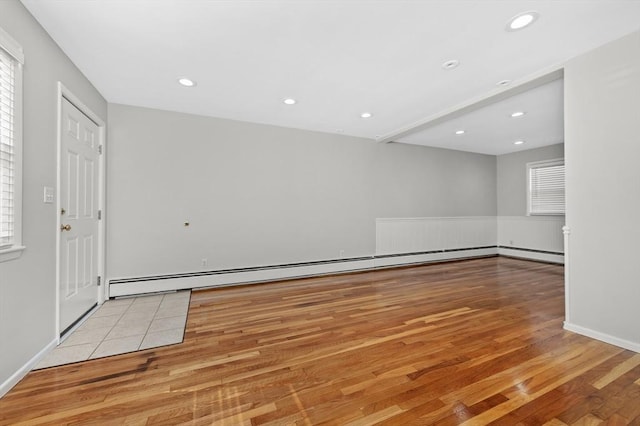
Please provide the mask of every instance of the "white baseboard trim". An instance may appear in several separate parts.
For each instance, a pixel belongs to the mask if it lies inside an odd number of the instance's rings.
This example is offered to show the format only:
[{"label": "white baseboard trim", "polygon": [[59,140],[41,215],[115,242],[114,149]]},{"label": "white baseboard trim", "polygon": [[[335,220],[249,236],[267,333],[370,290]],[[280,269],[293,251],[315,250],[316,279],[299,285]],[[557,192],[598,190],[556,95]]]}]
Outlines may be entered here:
[{"label": "white baseboard trim", "polygon": [[119,297],[158,292],[187,289],[199,289],[221,287],[233,285],[260,283],[281,280],[350,272],[370,270],[380,268],[477,257],[496,255],[498,250],[494,247],[485,247],[462,250],[422,253],[414,253],[394,255],[373,256],[341,261],[333,261],[296,265],[284,265],[280,267],[267,267],[248,270],[224,271],[208,273],[183,274],[187,276],[174,276],[141,278],[128,280],[124,279],[109,279],[109,297]]},{"label": "white baseboard trim", "polygon": [[640,342],[634,342],[616,337],[611,335],[564,321],[564,329],[576,333],[620,347],[626,349],[639,353],[640,353]]},{"label": "white baseboard trim", "polygon": [[0,398],[2,397],[27,375],[38,363],[42,359],[52,350],[56,347],[59,339],[55,338],[11,376],[0,385]]},{"label": "white baseboard trim", "polygon": [[496,250],[498,255],[506,256],[538,261],[556,263],[560,264],[564,264],[564,255],[560,254],[548,253],[538,251],[518,249],[508,248],[504,247],[500,247]]}]

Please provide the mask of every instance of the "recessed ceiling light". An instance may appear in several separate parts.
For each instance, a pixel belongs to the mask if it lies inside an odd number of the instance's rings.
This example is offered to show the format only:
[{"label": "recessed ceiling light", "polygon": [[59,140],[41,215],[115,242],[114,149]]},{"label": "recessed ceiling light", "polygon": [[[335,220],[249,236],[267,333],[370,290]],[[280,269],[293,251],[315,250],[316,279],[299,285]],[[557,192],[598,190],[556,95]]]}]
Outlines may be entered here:
[{"label": "recessed ceiling light", "polygon": [[497,86],[506,86],[510,84],[511,82],[511,80],[505,79],[506,80],[502,80],[496,83]]},{"label": "recessed ceiling light", "polygon": [[283,103],[287,105],[292,105],[296,104],[297,101],[295,99],[291,98],[288,98],[283,100]]},{"label": "recessed ceiling light", "polygon": [[516,145],[520,145],[524,144],[524,141],[520,140],[519,141],[515,141],[514,144]]},{"label": "recessed ceiling light", "polygon": [[368,112],[364,112],[360,115],[362,119],[363,118],[371,118],[372,116],[372,114]]},{"label": "recessed ceiling light", "polygon": [[522,117],[526,113],[522,111],[518,111],[513,113],[512,112],[511,117],[515,118],[520,117]]},{"label": "recessed ceiling light", "polygon": [[523,12],[511,18],[508,23],[506,29],[508,31],[515,31],[523,29],[535,22],[539,18],[539,13],[534,11],[526,11],[528,12]]},{"label": "recessed ceiling light", "polygon": [[449,60],[445,62],[442,64],[442,68],[446,70],[450,70],[455,68],[459,65],[459,61],[454,59],[453,60]]},{"label": "recessed ceiling light", "polygon": [[183,78],[178,79],[179,84],[186,87],[192,87],[196,85],[196,83],[192,80],[188,78],[183,77]]},{"label": "recessed ceiling light", "polygon": [[465,133],[465,130],[459,130],[454,133],[457,135],[461,135]]}]

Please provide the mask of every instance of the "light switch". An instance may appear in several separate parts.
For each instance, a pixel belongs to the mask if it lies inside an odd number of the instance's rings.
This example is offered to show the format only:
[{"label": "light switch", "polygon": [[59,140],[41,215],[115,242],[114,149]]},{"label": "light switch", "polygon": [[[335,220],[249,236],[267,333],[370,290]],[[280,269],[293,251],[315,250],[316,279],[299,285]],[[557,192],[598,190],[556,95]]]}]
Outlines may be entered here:
[{"label": "light switch", "polygon": [[47,204],[50,204],[54,202],[54,188],[45,186],[44,189],[44,195],[43,202]]}]

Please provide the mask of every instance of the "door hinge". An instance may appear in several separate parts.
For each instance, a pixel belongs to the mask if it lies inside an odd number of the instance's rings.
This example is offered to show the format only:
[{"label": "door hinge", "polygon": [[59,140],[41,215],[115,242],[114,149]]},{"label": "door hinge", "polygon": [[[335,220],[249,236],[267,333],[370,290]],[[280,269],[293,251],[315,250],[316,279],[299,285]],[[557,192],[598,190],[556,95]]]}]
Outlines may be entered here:
[{"label": "door hinge", "polygon": [[101,286],[101,278],[99,275],[97,278],[97,286]]},{"label": "door hinge", "polygon": [[101,210],[98,210],[97,216],[99,221],[100,220],[102,219],[102,214]]},{"label": "door hinge", "polygon": [[98,153],[101,154],[103,153],[103,147],[104,146],[100,145],[98,147]]}]

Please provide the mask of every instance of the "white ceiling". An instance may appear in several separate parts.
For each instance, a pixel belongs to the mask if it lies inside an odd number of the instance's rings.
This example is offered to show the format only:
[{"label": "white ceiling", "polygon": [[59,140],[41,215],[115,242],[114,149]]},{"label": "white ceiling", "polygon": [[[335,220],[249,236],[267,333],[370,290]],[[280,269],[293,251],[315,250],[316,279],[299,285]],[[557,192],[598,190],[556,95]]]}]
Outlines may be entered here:
[{"label": "white ceiling", "polygon": [[[394,139],[400,142],[497,155],[564,142],[563,79],[558,79],[500,101],[492,103],[487,106],[415,132],[410,135]],[[524,112],[524,115],[516,118],[510,117],[513,112]],[[456,134],[457,130],[465,130],[463,135]],[[524,141],[519,145],[513,145],[517,141]]]},{"label": "white ceiling", "polygon": [[[548,1],[433,0],[417,1],[389,0],[274,0],[252,1],[182,0],[21,0],[27,8],[109,102],[378,139],[391,139],[410,125],[496,91],[496,82],[507,78],[516,82],[600,45],[640,29],[640,0],[562,0]],[[496,154],[521,149],[512,144],[515,133],[506,128],[502,106],[492,106],[483,119],[480,111],[470,114],[468,122],[439,124],[417,135],[402,137],[402,141]],[[550,116],[562,107],[544,103],[558,101],[550,89],[540,89],[524,97],[529,114],[520,123],[527,126],[521,137],[527,141],[526,148],[556,142],[559,132],[540,132],[545,115],[557,131],[557,116]],[[509,18],[528,9],[540,12],[540,18],[530,27],[510,33],[504,30]],[[445,135],[454,124],[470,128],[465,138],[453,139]],[[183,75],[198,81],[195,88],[180,87],[175,80]],[[460,66],[447,72],[440,65],[448,59],[460,60]],[[295,106],[286,106],[281,101],[289,96],[299,101]],[[361,119],[361,112],[372,112],[373,118]]]}]

